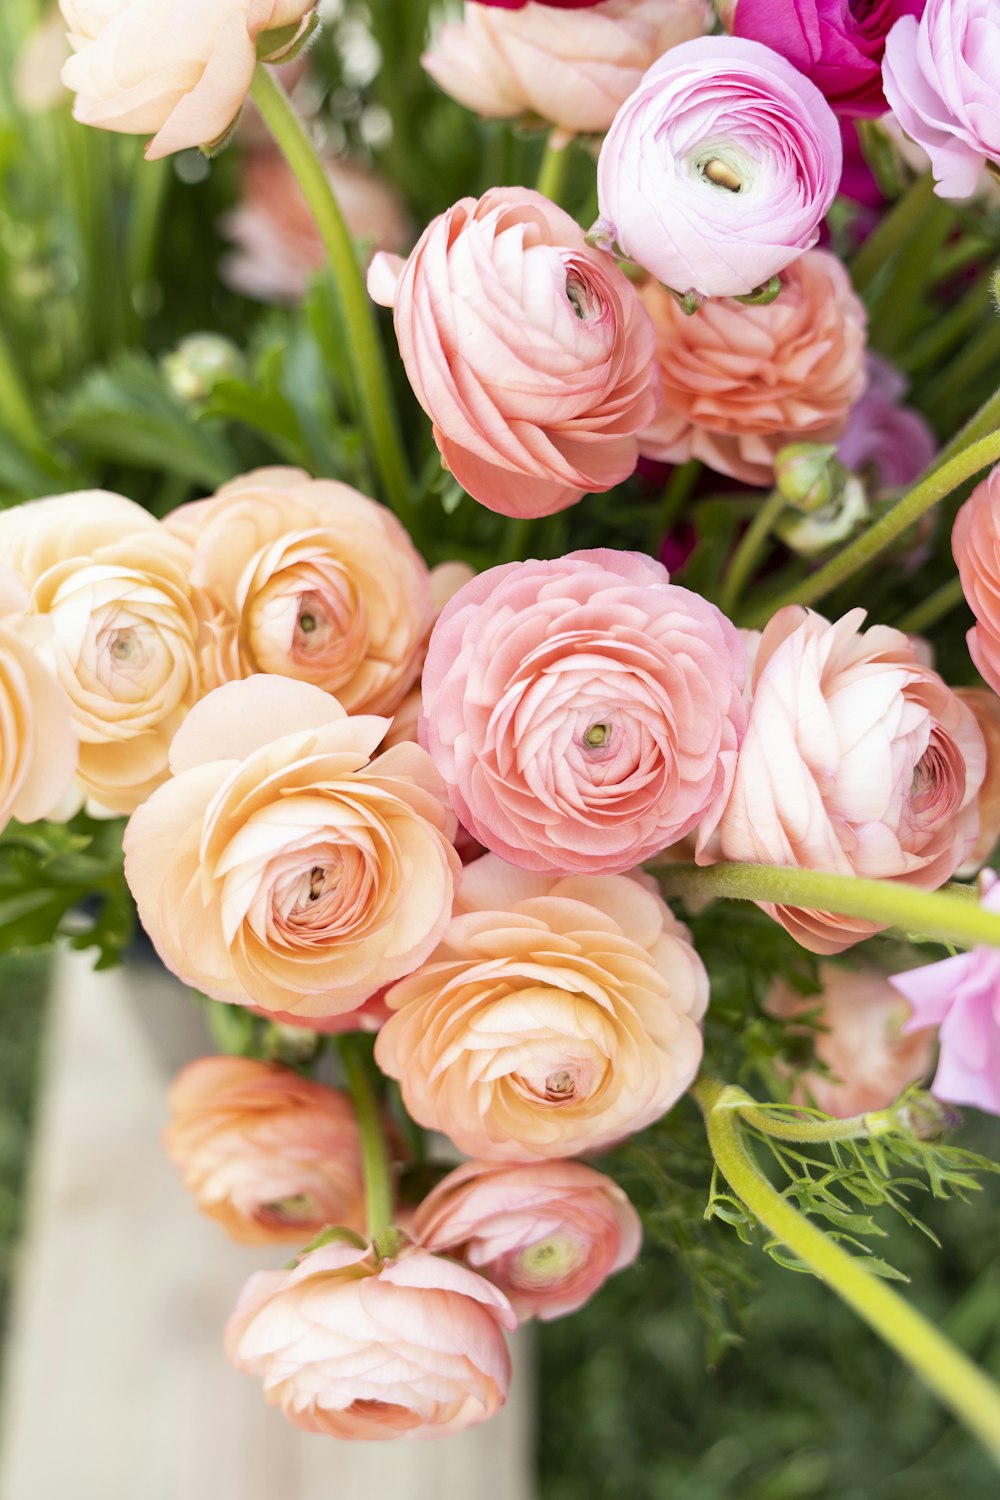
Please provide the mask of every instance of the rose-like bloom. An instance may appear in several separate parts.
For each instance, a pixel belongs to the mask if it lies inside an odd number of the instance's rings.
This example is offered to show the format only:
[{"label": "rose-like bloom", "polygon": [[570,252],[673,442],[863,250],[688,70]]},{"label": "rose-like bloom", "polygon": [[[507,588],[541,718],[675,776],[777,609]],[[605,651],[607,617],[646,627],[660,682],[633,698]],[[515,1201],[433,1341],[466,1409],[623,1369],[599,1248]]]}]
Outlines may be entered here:
[{"label": "rose-like bloom", "polygon": [[728,28],[737,36],[761,42],[783,55],[817,86],[839,116],[875,118],[888,108],[882,90],[881,65],[888,31],[902,15],[919,16],[925,0],[813,0],[789,0],[775,5],[774,0],[736,0],[734,16]]},{"label": "rose-like bloom", "polygon": [[312,479],[299,469],[275,468],[256,471],[227,483],[213,498],[183,506],[169,515],[167,526],[194,546],[192,575],[203,616],[201,668],[207,687],[257,673],[276,674],[311,682],[334,694],[350,713],[392,713],[417,678],[423,645],[435,613],[428,570],[403,527],[389,510],[339,482]]},{"label": "rose-like bloom", "polygon": [[927,1029],[905,1031],[909,1010],[882,971],[870,967],[854,970],[831,964],[820,964],[818,974],[822,993],[804,997],[780,976],[771,986],[763,1004],[768,1013],[793,1023],[806,1012],[816,1021],[814,1049],[817,1060],[829,1070],[829,1076],[811,1069],[798,1079],[792,1102],[811,1104],[838,1119],[888,1108],[909,1085],[920,1081],[929,1071],[933,1054],[933,1034]]},{"label": "rose-like bloom", "polygon": [[383,718],[347,716],[334,697],[309,684],[261,675],[220,687],[198,704],[174,739],[169,760],[174,776],[132,816],[125,834],[125,872],[143,923],[166,966],[212,998],[305,1017],[337,1015],[356,1008],[383,985],[413,970],[430,952],[448,923],[459,862],[449,839],[455,824],[445,808],[441,780],[420,747],[402,744],[370,760],[388,725]]},{"label": "rose-like bloom", "polygon": [[844,466],[865,478],[872,493],[880,494],[909,485],[929,466],[938,448],[934,433],[921,413],[902,404],[907,386],[906,377],[887,360],[872,352],[867,355],[864,392],[851,411],[838,447],[837,457]]},{"label": "rose-like bloom", "polygon": [[900,18],[888,36],[883,67],[884,93],[902,129],[929,153],[939,196],[965,199],[976,193],[985,164],[1000,162],[1000,11],[995,0],[928,0],[919,21],[913,15]]},{"label": "rose-like bloom", "polygon": [[535,1315],[545,1322],[571,1313],[588,1302],[610,1275],[633,1263],[639,1252],[642,1231],[639,1218],[625,1193],[610,1179],[579,1162],[556,1161],[504,1168],[481,1162],[466,1163],[447,1176],[416,1209],[411,1233],[427,1249],[456,1255],[501,1288],[522,1320]]},{"label": "rose-like bloom", "polygon": [[0,513],[0,551],[29,593],[29,612],[47,617],[50,634],[45,650],[70,700],[80,748],[77,774],[80,788],[99,810],[128,813],[166,778],[169,741],[198,697],[197,620],[191,596],[189,548],[140,506],[120,496],[103,492],[81,492],[33,501]]},{"label": "rose-like bloom", "polygon": [[[222,219],[222,228],[236,249],[221,262],[221,277],[233,290],[265,302],[295,302],[304,295],[312,278],[326,266],[326,253],[318,228],[295,177],[282,153],[265,143],[245,154],[241,167],[241,192],[238,206]],[[371,252],[378,250],[403,251],[412,241],[409,222],[403,202],[393,185],[359,163],[325,154],[322,162],[353,238]]]},{"label": "rose-like bloom", "polygon": [[288,1068],[243,1057],[211,1056],[190,1063],[175,1079],[168,1095],[172,1119],[164,1134],[167,1150],[202,1211],[222,1224],[234,1240],[258,1244],[308,1241],[331,1223],[364,1230],[365,1194],[357,1120],[350,1096],[303,1077]]},{"label": "rose-like bloom", "polygon": [[604,133],[609,127],[616,112],[652,63],[671,47],[705,33],[713,16],[707,0],[603,0],[586,15],[565,14],[536,2],[497,14],[477,3],[466,3],[463,19],[446,23],[435,36],[432,49],[421,58],[424,67],[443,90],[460,103],[487,118],[537,117],[573,133]]},{"label": "rose-like bloom", "polygon": [[376,301],[392,306],[401,357],[416,397],[433,422],[433,435],[445,464],[468,493],[492,510],[511,516],[543,516],[573,504],[589,491],[608,491],[633,472],[638,454],[636,434],[652,416],[657,401],[652,327],[629,281],[609,257],[588,247],[579,225],[547,199],[527,189],[496,188],[479,200],[463,199],[429,225],[405,265],[380,254],[369,271],[369,289]]},{"label": "rose-like bloom", "polygon": [[602,146],[598,166],[598,192],[603,234],[652,276],[678,292],[712,297],[752,293],[817,242],[820,224],[837,193],[843,154],[837,120],[817,88],[779,55],[758,43],[730,37],[709,37],[681,44],[655,64],[619,111]]},{"label": "rose-like bloom", "polygon": [[22,615],[28,598],[17,579],[0,564],[0,831],[12,817],[26,824],[51,814],[70,789],[76,769],[78,748],[67,694],[42,658],[44,627]]},{"label": "rose-like bloom", "polygon": [[555,879],[517,869],[488,854],[464,869],[454,917],[438,949],[421,969],[390,989],[385,999],[393,1014],[378,1033],[375,1058],[385,1073],[399,1080],[407,1112],[421,1124],[445,1132],[462,1151],[486,1161],[533,1161],[600,1149],[662,1116],[691,1084],[703,1052],[699,1022],[708,1000],[707,976],[684,927],[677,923],[647,876],[583,876]]},{"label": "rose-like bloom", "polygon": [[[723,858],[898,881],[925,889],[937,888],[959,868],[976,842],[978,831],[977,795],[984,776],[986,750],[974,717],[936,673],[922,663],[911,641],[901,632],[879,625],[862,632],[865,611],[853,610],[832,625],[817,613],[792,605],[776,613],[762,634],[754,670],[749,721],[737,765],[733,790],[718,827]],[[870,921],[822,911],[760,903],[803,947],[821,954],[837,953],[882,928]]]},{"label": "rose-like bloom", "polygon": [[775,455],[793,441],[829,442],[840,437],[865,384],[866,313],[840,261],[827,251],[813,250],[803,256],[783,272],[781,295],[768,305],[745,305],[730,299],[709,301],[693,316],[688,316],[664,287],[650,278],[639,293],[653,321],[663,400],[654,419],[639,437],[643,456],[677,464],[697,457],[716,471],[759,486],[773,483]]},{"label": "rose-like bloom", "polygon": [[989,688],[957,688],[955,692],[960,701],[972,712],[983,736],[986,755],[986,769],[978,797],[978,805],[980,826],[978,839],[967,860],[957,873],[964,878],[976,874],[989,860],[1000,837],[1000,698]]},{"label": "rose-like bloom", "polygon": [[186,148],[211,145],[223,137],[233,124],[249,91],[260,47],[273,56],[289,45],[315,7],[315,0],[59,0],[74,54],[63,67],[63,81],[76,95],[74,115],[82,123],[122,133],[153,135],[145,155],[150,161]]},{"label": "rose-like bloom", "polygon": [[479,841],[519,866],[556,873],[626,870],[684,836],[727,791],[744,727],[745,652],[737,632],[713,604],[671,583],[663,566],[642,554],[599,549],[548,561],[507,564],[482,573],[450,600],[433,631],[422,678],[423,712],[419,732],[445,782],[460,821]]},{"label": "rose-like bloom", "polygon": [[958,569],[965,598],[978,623],[967,634],[968,648],[973,661],[985,680],[995,692],[1000,692],[1000,466],[997,466],[974,490],[957,515],[952,534],[952,551]]},{"label": "rose-like bloom", "polygon": [[239,1370],[263,1378],[265,1398],[298,1427],[346,1440],[444,1436],[489,1418],[505,1403],[511,1364],[501,1329],[514,1327],[517,1321],[504,1295],[487,1280],[453,1261],[415,1248],[378,1266],[371,1251],[333,1242],[304,1256],[292,1271],[260,1271],[246,1283],[226,1331],[226,1353]]}]

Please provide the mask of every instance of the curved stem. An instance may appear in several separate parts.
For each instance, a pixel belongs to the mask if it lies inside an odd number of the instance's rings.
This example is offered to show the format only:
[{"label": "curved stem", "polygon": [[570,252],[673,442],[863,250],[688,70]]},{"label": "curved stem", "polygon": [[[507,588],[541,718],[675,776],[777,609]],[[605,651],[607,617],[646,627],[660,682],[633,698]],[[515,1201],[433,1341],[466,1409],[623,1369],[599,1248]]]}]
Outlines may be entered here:
[{"label": "curved stem", "polygon": [[298,180],[323,239],[339,297],[356,390],[357,408],[368,439],[370,455],[381,478],[385,496],[403,521],[411,525],[415,514],[411,498],[410,481],[374,307],[368,296],[361,269],[344,217],[313,145],[292,104],[265,64],[257,65],[251,96]]},{"label": "curved stem", "polygon": [[722,585],[719,606],[723,613],[731,617],[769,535],[787,503],[784,496],[777,488],[762,503],[734,553]]},{"label": "curved stem", "polygon": [[817,1120],[792,1112],[790,1118],[784,1119],[759,1106],[748,1096],[724,1105],[738,1111],[742,1120],[755,1129],[774,1138],[803,1144],[836,1142],[870,1137],[890,1133],[894,1128],[891,1112],[887,1110],[844,1118],[825,1118]]},{"label": "curved stem", "polygon": [[748,1148],[740,1126],[739,1107],[745,1102],[754,1103],[743,1091],[711,1079],[701,1079],[693,1091],[704,1115],[710,1147],[721,1174],[752,1215],[848,1304],[898,1354],[1000,1463],[1000,1389],[922,1315],[921,1313],[807,1219],[771,1185]]},{"label": "curved stem", "polygon": [[941,619],[962,603],[964,596],[960,577],[956,577],[949,580],[928,596],[924,601],[902,616],[894,628],[907,632],[919,632]]},{"label": "curved stem", "polygon": [[552,145],[550,136],[543,155],[536,184],[537,191],[561,207],[561,196],[565,188],[570,162],[570,146],[569,142],[557,148]]},{"label": "curved stem", "polygon": [[393,1219],[393,1199],[391,1165],[378,1099],[372,1084],[370,1049],[362,1035],[348,1034],[338,1038],[338,1045],[354,1104],[361,1138],[363,1171],[365,1182],[369,1239],[373,1242],[380,1233],[391,1226]]}]

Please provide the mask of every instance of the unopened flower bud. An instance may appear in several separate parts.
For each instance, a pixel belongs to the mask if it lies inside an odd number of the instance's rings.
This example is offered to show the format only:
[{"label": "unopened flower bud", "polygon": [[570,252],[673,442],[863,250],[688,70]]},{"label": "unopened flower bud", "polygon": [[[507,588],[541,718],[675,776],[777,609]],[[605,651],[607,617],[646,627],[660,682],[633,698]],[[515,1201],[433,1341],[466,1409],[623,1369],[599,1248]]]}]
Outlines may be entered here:
[{"label": "unopened flower bud", "polygon": [[895,1115],[898,1125],[921,1141],[936,1141],[962,1124],[962,1116],[955,1107],[923,1091],[908,1093],[895,1111]]},{"label": "unopened flower bud", "polygon": [[778,522],[776,529],[781,539],[791,550],[809,557],[847,539],[869,515],[870,507],[864,486],[860,480],[844,471],[841,482],[835,486],[833,497],[829,503],[805,515],[789,514]]},{"label": "unopened flower bud", "polygon": [[834,500],[838,479],[846,472],[836,461],[836,444],[792,443],[779,450],[775,460],[775,483],[787,504],[795,509],[808,514],[828,505]]},{"label": "unopened flower bud", "polygon": [[240,351],[230,340],[214,333],[196,333],[185,338],[170,352],[162,358],[161,367],[168,384],[175,395],[186,404],[198,405],[208,400],[217,384],[224,379],[238,376],[242,373],[243,361]]}]

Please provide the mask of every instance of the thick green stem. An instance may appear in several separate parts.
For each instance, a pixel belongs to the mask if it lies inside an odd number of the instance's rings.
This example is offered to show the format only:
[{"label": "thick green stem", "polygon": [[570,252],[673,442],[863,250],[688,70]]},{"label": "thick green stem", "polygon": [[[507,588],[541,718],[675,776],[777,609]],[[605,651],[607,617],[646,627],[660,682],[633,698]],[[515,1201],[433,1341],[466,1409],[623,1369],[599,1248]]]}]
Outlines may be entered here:
[{"label": "thick green stem", "polygon": [[908,612],[896,623],[896,627],[906,632],[920,632],[944,617],[960,604],[964,596],[960,578],[956,577],[949,580],[932,593],[921,603]]},{"label": "thick green stem", "polygon": [[566,143],[558,147],[553,146],[550,138],[546,145],[542,159],[536,184],[537,191],[561,206],[561,198],[565,189],[570,163],[570,144]]},{"label": "thick green stem", "polygon": [[887,1110],[840,1119],[836,1118],[811,1119],[808,1112],[792,1113],[785,1119],[757,1105],[749,1096],[744,1096],[744,1102],[734,1102],[730,1107],[738,1109],[742,1120],[757,1130],[776,1139],[803,1144],[818,1144],[867,1138],[888,1133],[895,1128],[891,1111]]},{"label": "thick green stem", "polygon": [[1000,1390],[913,1306],[821,1231],[770,1184],[748,1148],[740,1125],[740,1110],[752,1100],[743,1091],[711,1079],[701,1079],[693,1090],[704,1115],[710,1146],[720,1172],[752,1215],[849,1305],[917,1373],[948,1409],[979,1439],[1000,1464]]},{"label": "thick green stem", "polygon": [[787,503],[784,495],[776,488],[761,505],[735,551],[723,583],[719,603],[723,614],[732,615],[769,535]]},{"label": "thick green stem", "polygon": [[370,1047],[361,1035],[349,1034],[338,1038],[338,1046],[354,1103],[361,1138],[362,1160],[366,1191],[368,1234],[371,1241],[392,1225],[394,1214],[391,1163],[379,1103],[372,1081]]},{"label": "thick green stem", "polygon": [[359,261],[340,207],[312,143],[292,104],[265,64],[257,65],[251,96],[293,171],[306,198],[324,242],[339,297],[351,365],[355,382],[358,412],[365,429],[372,461],[382,480],[385,496],[403,521],[412,526],[414,515],[409,478],[383,349],[380,340],[374,307],[367,293]]}]

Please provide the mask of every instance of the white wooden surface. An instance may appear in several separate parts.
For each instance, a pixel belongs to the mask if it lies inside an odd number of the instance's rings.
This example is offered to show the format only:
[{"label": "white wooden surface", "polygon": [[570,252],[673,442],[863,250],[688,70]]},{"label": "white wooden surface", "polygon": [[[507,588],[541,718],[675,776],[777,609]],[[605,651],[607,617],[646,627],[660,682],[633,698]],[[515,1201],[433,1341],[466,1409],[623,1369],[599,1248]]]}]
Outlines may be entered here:
[{"label": "white wooden surface", "polygon": [[522,1333],[515,1338],[512,1400],[496,1420],[466,1434],[438,1441],[351,1445],[296,1431],[264,1403],[258,1382],[231,1369],[221,1351],[221,1330],[245,1277],[262,1265],[281,1264],[284,1253],[236,1246],[194,1209],[160,1147],[168,1078],[187,1058],[208,1050],[198,1017],[180,986],[152,968],[94,974],[85,955],[69,954],[59,964],[32,1175],[29,1217],[7,1356],[0,1458],[0,1500],[373,1500],[530,1500],[530,1419],[533,1397],[530,1355]]}]

